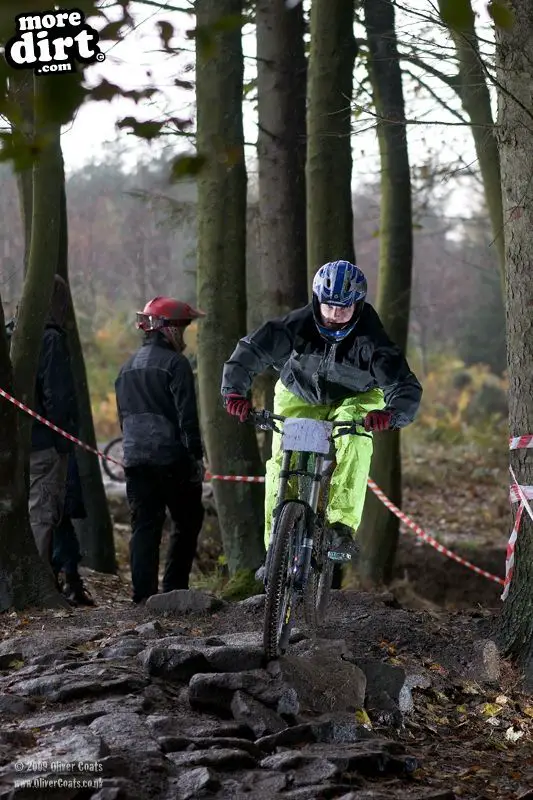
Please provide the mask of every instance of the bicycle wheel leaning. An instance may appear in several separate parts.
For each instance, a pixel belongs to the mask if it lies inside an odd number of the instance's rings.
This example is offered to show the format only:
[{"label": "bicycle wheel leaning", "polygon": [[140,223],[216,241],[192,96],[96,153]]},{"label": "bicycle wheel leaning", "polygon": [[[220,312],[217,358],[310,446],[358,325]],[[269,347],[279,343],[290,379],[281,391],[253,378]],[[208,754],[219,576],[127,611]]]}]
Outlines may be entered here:
[{"label": "bicycle wheel leaning", "polygon": [[[118,482],[125,482],[124,468],[113,462],[102,458],[102,467],[107,476],[113,481]],[[116,437],[107,444],[103,451],[103,455],[120,462],[123,460],[123,454],[122,437]]]},{"label": "bicycle wheel leaning", "polygon": [[266,594],[263,640],[263,645],[266,658],[270,660],[277,658],[286,651],[289,641],[294,600],[296,596],[296,590],[293,581],[292,567],[298,555],[305,531],[306,519],[305,508],[302,503],[288,501],[282,508],[277,520],[273,536],[273,550],[270,556]]}]

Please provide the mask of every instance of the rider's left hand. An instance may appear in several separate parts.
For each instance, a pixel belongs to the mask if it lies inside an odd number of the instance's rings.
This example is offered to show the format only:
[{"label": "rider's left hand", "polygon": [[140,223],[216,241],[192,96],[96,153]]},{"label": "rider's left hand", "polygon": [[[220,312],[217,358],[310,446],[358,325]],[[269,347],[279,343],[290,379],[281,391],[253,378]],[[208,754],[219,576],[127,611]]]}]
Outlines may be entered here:
[{"label": "rider's left hand", "polygon": [[390,411],[382,410],[378,411],[372,411],[367,414],[363,421],[364,426],[366,431],[382,431],[390,429],[392,418],[392,414]]}]

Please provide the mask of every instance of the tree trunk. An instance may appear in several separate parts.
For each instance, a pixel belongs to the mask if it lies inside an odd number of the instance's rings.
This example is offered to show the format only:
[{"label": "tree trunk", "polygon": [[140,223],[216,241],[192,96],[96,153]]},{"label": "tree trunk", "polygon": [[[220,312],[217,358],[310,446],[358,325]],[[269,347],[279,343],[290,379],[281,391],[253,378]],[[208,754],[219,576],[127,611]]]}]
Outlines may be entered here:
[{"label": "tree trunk", "polygon": [[[13,368],[11,363],[5,334],[3,309],[0,303],[0,372],[5,389],[29,406],[33,405],[35,380],[43,330],[57,262],[59,211],[58,157],[60,159],[59,128],[50,130],[45,121],[46,110],[42,101],[46,78],[40,75],[35,81],[35,130],[37,135],[48,137],[33,169],[33,186],[31,240],[27,272],[12,344]],[[30,606],[49,607],[67,607],[67,603],[56,590],[52,570],[39,556],[29,522],[25,469],[29,452],[32,420],[7,401],[2,401],[0,408],[0,547],[0,611],[13,607],[20,609]]]},{"label": "tree trunk", "polygon": [[[260,287],[260,322],[279,316],[307,303],[305,162],[306,158],[306,62],[304,46],[304,18],[302,4],[291,10],[286,9],[285,0],[259,0],[256,7],[258,124],[257,152],[258,156],[258,264]],[[256,380],[255,389],[260,388],[265,406],[271,408],[277,375],[272,370]],[[271,455],[271,432],[266,435],[263,457]]]},{"label": "tree trunk", "polygon": [[[199,305],[208,315],[199,326],[198,349],[198,366],[201,409],[210,469],[215,473],[261,475],[261,464],[254,427],[239,424],[225,412],[220,396],[220,384],[223,364],[246,331],[246,195],[247,187],[242,119],[243,59],[240,27],[221,25],[219,33],[215,34],[217,22],[243,14],[242,0],[196,0],[197,26],[216,38],[216,53],[208,52],[198,37],[196,45],[197,149],[207,160],[198,177],[198,243],[197,260]],[[263,510],[264,488],[260,485],[214,481],[214,490],[224,547],[230,573],[257,568],[263,556]]]},{"label": "tree trunk", "polygon": [[[405,352],[407,347],[412,273],[412,223],[411,186],[401,71],[395,29],[394,7],[391,0],[364,0],[365,23],[369,51],[368,66],[376,112],[379,119],[377,128],[381,163],[380,255],[378,281],[377,310],[390,337]],[[362,550],[360,568],[363,576],[374,582],[387,581],[391,579],[399,532],[399,520],[369,491],[366,500],[364,514],[359,533]],[[401,507],[401,456],[399,431],[375,435],[371,474],[378,485],[397,506]]]},{"label": "tree trunk", "polygon": [[[505,292],[505,254],[503,213],[501,188],[500,161],[486,73],[483,67],[475,26],[475,17],[470,0],[465,0],[464,5],[469,21],[459,30],[450,29],[450,34],[455,45],[459,68],[458,75],[453,84],[461,100],[463,107],[471,122],[473,138],[482,178],[486,203],[489,213],[493,237],[499,264],[503,292]],[[446,0],[439,0],[439,10],[443,12]]]},{"label": "tree trunk", "polygon": [[[59,244],[61,167],[62,163],[59,126],[52,126],[46,122],[46,100],[50,91],[59,90],[54,77],[38,76],[34,80],[35,118],[35,135],[43,140],[44,144],[33,169],[33,185],[31,239],[27,270],[11,350],[16,397],[31,408],[34,404],[35,382],[45,321],[48,311],[58,260]],[[20,444],[25,460],[29,452],[32,423],[31,416],[24,414],[19,417]],[[49,80],[55,82],[47,92],[46,84]]]},{"label": "tree trunk", "polygon": [[[510,6],[516,15],[513,28],[497,30],[497,76],[501,87],[498,93],[499,150],[501,162],[505,225],[507,346],[509,386],[509,421],[511,437],[533,433],[533,328],[531,322],[531,309],[533,302],[531,271],[531,254],[533,250],[533,186],[530,178],[533,173],[533,106],[531,95],[533,80],[533,8],[528,0],[512,0]],[[514,574],[500,621],[500,637],[505,653],[518,659],[525,672],[529,685],[533,685],[533,522],[524,510],[516,545]],[[533,452],[530,448],[511,451],[510,460],[518,483],[523,486],[533,485]]]},{"label": "tree trunk", "polygon": [[[84,556],[83,563],[93,569],[104,573],[115,574],[117,568],[114,545],[113,528],[98,457],[77,446],[76,454],[87,517],[76,521],[76,529]],[[71,296],[66,323],[71,364],[75,384],[80,424],[79,437],[83,442],[96,449],[96,441],[88,383],[83,352],[78,329],[74,305]],[[60,227],[58,273],[68,282],[68,219],[65,183],[64,165],[62,160],[61,170]]]},{"label": "tree trunk", "polygon": [[264,319],[285,314],[296,307],[307,303],[305,181],[306,89],[306,62],[304,48],[304,21],[302,4],[291,10],[286,9],[284,0],[259,0],[256,7],[258,119],[258,141],[259,219],[258,252],[260,276],[262,284],[262,308]]},{"label": "tree trunk", "polygon": [[353,70],[357,49],[353,32],[354,0],[312,0],[310,20],[311,40],[308,70],[307,147],[307,257],[309,286],[318,267],[331,260],[344,259],[354,262],[352,194],[351,106],[353,87]]}]

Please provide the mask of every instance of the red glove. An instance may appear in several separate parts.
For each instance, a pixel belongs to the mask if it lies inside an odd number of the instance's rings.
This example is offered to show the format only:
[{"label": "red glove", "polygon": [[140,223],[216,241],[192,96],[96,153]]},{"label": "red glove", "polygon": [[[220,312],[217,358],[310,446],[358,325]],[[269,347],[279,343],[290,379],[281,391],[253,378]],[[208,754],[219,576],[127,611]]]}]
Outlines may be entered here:
[{"label": "red glove", "polygon": [[390,427],[392,419],[392,412],[384,410],[380,410],[378,411],[372,411],[367,414],[363,421],[364,426],[366,431],[381,431],[388,430]]},{"label": "red glove", "polygon": [[225,405],[227,412],[231,415],[239,417],[240,422],[245,422],[247,419],[252,409],[252,406],[249,400],[237,394],[227,394],[225,400]]}]

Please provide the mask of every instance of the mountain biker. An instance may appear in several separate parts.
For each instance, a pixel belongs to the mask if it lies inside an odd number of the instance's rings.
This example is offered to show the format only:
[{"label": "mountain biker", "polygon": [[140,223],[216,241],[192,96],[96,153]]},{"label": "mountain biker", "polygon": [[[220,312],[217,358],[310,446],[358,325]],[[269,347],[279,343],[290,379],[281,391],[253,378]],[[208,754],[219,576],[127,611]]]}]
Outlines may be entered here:
[{"label": "mountain biker", "polygon": [[[343,259],[320,266],[314,277],[311,303],[284,316],[270,320],[241,340],[224,366],[221,390],[227,412],[245,422],[252,408],[250,398],[253,378],[271,366],[279,373],[274,398],[274,412],[281,415],[329,420],[364,419],[364,429],[370,432],[402,428],[413,421],[421,400],[422,388],[399,348],[389,339],[376,311],[366,300],[367,282],[363,272],[356,266]],[[346,436],[335,439],[336,468],[331,479],[327,518],[333,533],[332,551],[347,554],[355,551],[354,537],[362,516],[373,446],[372,438]],[[280,436],[274,433],[271,458],[266,464],[265,547],[268,545],[282,457]]]},{"label": "mountain biker", "polygon": [[163,584],[163,592],[179,589],[187,589],[198,537],[203,522],[202,485],[205,472],[193,372],[190,362],[185,355],[184,331],[191,322],[206,315],[187,304],[169,297],[158,296],[149,301],[141,312],[137,312],[137,328],[144,332],[144,342],[138,351],[123,365],[115,382],[118,415],[122,432],[127,496],[131,511],[132,531],[130,555],[134,603],[143,603],[158,591],[159,550],[166,508],[170,511],[173,527],[169,542]]}]

